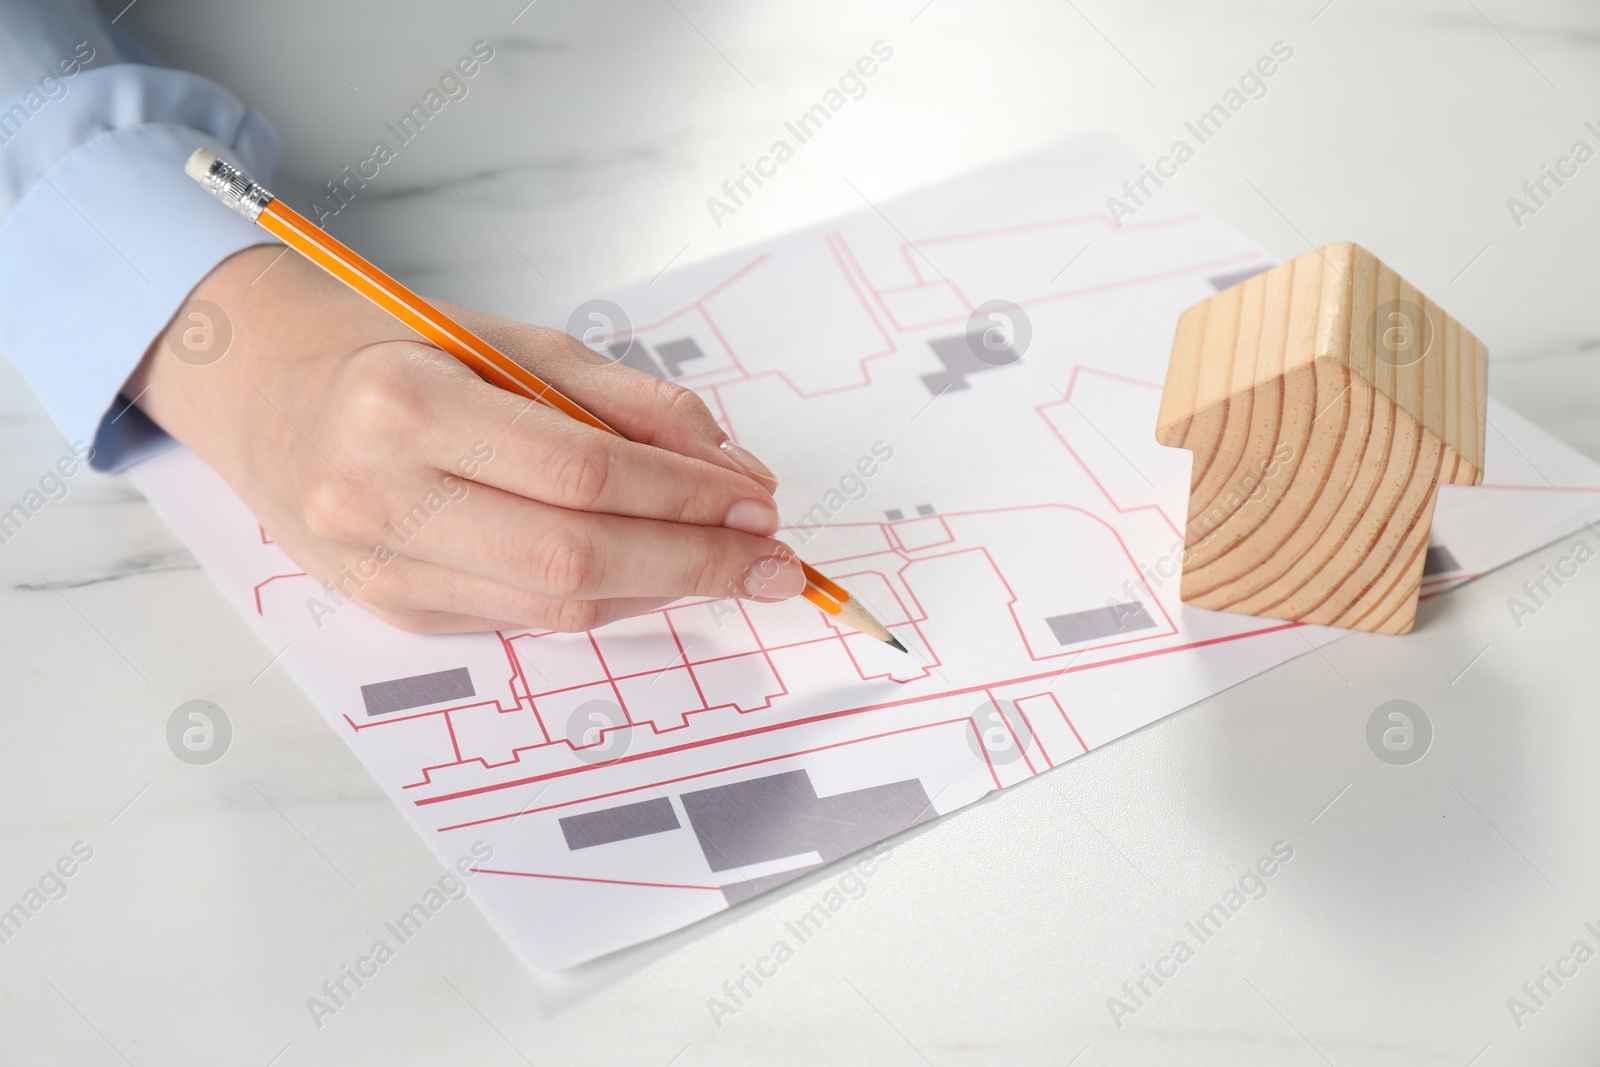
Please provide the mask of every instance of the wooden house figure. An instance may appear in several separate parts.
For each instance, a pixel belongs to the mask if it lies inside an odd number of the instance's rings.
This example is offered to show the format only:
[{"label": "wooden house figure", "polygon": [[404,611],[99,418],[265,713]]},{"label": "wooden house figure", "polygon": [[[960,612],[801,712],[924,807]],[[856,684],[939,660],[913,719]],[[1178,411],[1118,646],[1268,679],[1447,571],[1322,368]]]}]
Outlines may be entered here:
[{"label": "wooden house figure", "polygon": [[1256,275],[1187,309],[1178,321],[1155,434],[1161,444],[1190,450],[1193,459],[1180,593],[1184,602],[1198,607],[1382,633],[1406,633],[1413,626],[1438,485],[1481,483],[1485,442],[1487,352],[1485,344],[1364,249],[1341,242]]}]

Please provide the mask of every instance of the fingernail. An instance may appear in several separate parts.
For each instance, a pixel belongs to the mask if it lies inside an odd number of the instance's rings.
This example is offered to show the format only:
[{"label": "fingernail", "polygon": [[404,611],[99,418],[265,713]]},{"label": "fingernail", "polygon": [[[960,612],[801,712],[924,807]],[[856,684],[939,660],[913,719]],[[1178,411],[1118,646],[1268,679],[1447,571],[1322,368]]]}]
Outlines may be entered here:
[{"label": "fingernail", "polygon": [[731,459],[770,491],[777,487],[778,481],[774,473],[751,452],[731,440],[724,440],[719,447]]},{"label": "fingernail", "polygon": [[788,599],[804,591],[806,580],[798,558],[790,556],[769,556],[757,561],[747,571],[743,582],[744,592],[747,597],[762,601],[774,601]]},{"label": "fingernail", "polygon": [[737,501],[729,508],[723,523],[724,527],[756,535],[767,536],[776,532],[781,524],[775,505],[767,501],[747,499]]}]

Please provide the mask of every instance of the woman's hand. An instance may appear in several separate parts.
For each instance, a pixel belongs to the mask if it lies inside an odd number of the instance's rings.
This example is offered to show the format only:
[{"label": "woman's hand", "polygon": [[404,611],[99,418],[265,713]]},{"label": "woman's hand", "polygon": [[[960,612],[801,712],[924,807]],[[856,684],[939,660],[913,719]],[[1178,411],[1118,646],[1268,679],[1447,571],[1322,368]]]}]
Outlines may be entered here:
[{"label": "woman's hand", "polygon": [[451,632],[530,627],[577,632],[690,595],[788,599],[805,587],[799,564],[790,549],[769,537],[779,526],[770,470],[729,440],[693,393],[601,358],[565,334],[443,304],[439,307],[625,435],[618,439],[515,394],[499,390],[292,251],[264,245],[239,253],[217,267],[192,294],[219,306],[231,322],[232,344],[216,362],[177,357],[188,322],[178,321],[155,343],[125,389],[155,421],[212,465],[245,501],[278,545],[313,576],[394,625],[417,632]]}]

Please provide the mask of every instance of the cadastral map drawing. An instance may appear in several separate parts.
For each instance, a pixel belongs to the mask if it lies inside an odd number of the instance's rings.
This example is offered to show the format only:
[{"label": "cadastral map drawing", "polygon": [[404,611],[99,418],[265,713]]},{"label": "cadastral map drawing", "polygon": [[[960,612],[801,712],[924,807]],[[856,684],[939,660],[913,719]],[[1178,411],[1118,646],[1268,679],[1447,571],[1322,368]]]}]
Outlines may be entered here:
[{"label": "cadastral map drawing", "polygon": [[[1190,455],[1156,445],[1152,431],[1174,323],[1181,309],[1277,261],[1240,234],[1167,192],[1119,229],[1104,212],[1105,196],[1138,168],[1103,138],[1090,135],[618,293],[584,336],[600,354],[697,390],[733,437],[780,471],[785,540],[869,605],[911,651],[908,656],[836,627],[810,604],[689,600],[582,635],[524,631],[423,637],[394,630],[357,609],[315,612],[324,590],[289,560],[219,478],[184,449],[141,464],[131,475],[446,865],[486,842],[493,854],[470,881],[470,894],[523,956],[538,967],[566,967],[685,925],[1057,765],[1341,635],[1336,631],[1185,608],[1177,594]],[[1497,404],[1489,412],[1487,486],[1439,498],[1423,594],[1443,590],[1600,518],[1600,468]],[[536,320],[565,328],[571,308]]]}]

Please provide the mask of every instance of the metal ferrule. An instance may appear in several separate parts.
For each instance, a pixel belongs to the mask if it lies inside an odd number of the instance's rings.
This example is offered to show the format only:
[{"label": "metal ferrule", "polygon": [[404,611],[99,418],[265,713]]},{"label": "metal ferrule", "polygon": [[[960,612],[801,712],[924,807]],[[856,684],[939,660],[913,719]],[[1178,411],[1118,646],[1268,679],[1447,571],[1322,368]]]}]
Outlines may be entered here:
[{"label": "metal ferrule", "polygon": [[269,202],[274,199],[273,194],[242,170],[217,157],[200,180],[201,184],[222,202],[249,221],[256,221]]}]

